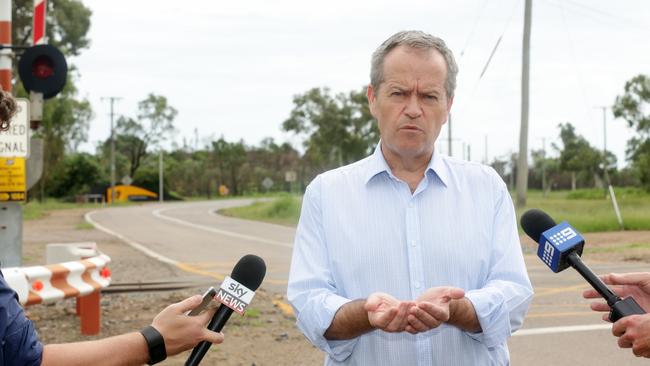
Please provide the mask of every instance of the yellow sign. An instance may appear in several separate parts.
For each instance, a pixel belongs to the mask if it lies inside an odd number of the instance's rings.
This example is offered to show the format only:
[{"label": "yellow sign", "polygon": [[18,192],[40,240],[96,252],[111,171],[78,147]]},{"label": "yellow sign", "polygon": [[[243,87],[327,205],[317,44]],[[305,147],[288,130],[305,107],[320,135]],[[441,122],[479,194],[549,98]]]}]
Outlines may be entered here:
[{"label": "yellow sign", "polygon": [[0,158],[0,201],[24,201],[26,198],[26,181],[25,158],[21,157],[17,157],[13,158]]}]

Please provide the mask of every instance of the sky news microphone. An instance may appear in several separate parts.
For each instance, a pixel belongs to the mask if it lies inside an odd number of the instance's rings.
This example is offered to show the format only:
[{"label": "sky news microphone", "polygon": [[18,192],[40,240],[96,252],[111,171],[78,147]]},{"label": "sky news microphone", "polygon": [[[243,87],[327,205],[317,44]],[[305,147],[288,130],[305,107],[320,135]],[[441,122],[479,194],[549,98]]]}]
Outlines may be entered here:
[{"label": "sky news microphone", "polygon": [[[207,328],[216,332],[220,332],[229,318],[233,311],[243,315],[247,306],[249,305],[257,289],[261,284],[264,278],[266,270],[266,266],[263,259],[254,255],[246,255],[240,259],[233,269],[230,277],[226,277],[222,283],[220,288],[214,298],[223,303],[217,310]],[[206,341],[202,341],[195,347],[185,363],[186,366],[194,366],[198,365],[211,345],[211,343]]]},{"label": "sky news microphone", "polygon": [[537,255],[553,272],[557,273],[571,266],[604,298],[611,309],[609,316],[609,321],[614,322],[625,316],[636,314],[645,314],[645,312],[632,297],[622,299],[606,286],[582,261],[580,257],[582,253],[585,241],[579,232],[565,221],[558,224],[546,213],[537,209],[531,209],[523,214],[520,221],[522,227],[526,234],[539,244]]}]

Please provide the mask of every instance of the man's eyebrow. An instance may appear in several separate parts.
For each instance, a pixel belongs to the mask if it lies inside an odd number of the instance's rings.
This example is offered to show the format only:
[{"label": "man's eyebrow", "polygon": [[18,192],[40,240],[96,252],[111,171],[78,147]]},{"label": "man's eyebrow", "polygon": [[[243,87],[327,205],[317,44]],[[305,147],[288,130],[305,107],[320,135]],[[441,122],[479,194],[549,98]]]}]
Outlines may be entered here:
[{"label": "man's eyebrow", "polygon": [[391,88],[395,88],[404,90],[409,89],[409,87],[403,84],[396,82],[388,82],[387,85],[387,87]]}]

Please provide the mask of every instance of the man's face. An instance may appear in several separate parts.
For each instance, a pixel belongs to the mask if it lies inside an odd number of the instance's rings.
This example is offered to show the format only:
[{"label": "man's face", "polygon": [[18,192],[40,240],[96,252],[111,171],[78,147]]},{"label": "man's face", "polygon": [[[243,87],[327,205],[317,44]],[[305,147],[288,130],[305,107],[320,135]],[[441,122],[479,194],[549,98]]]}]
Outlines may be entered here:
[{"label": "man's face", "polygon": [[447,70],[445,59],[438,51],[415,49],[405,46],[399,46],[389,52],[384,59],[383,70],[384,78],[377,91],[368,86],[368,99],[371,113],[378,121],[384,154],[408,159],[430,155],[433,151],[434,143],[440,132],[442,126],[446,121],[454,98],[448,98],[445,89]]}]

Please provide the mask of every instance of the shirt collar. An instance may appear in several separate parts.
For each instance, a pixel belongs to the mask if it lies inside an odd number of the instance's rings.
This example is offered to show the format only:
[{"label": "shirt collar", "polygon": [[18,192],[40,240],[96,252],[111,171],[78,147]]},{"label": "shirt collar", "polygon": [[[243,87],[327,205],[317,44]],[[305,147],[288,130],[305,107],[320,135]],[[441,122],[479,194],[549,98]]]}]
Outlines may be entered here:
[{"label": "shirt collar", "polygon": [[[383,172],[385,172],[391,176],[393,175],[385,159],[381,150],[381,140],[377,145],[373,153],[369,158],[369,163],[366,168],[365,177],[365,184],[367,184],[376,176]],[[434,152],[425,171],[425,176],[430,171],[437,175],[443,185],[448,186],[449,178],[449,171],[440,153],[436,154],[434,149]]]}]

